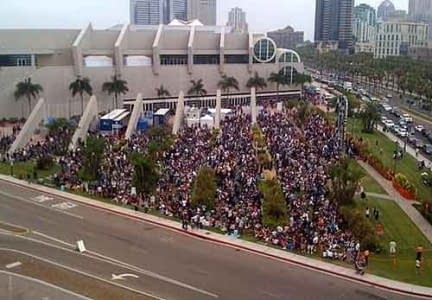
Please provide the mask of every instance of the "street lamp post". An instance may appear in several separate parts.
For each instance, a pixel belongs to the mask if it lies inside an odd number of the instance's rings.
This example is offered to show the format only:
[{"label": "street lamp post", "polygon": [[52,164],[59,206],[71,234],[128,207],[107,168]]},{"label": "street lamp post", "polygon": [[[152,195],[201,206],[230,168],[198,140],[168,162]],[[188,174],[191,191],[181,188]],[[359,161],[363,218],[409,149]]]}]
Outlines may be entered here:
[{"label": "street lamp post", "polygon": [[14,162],[12,158],[10,161],[10,173],[13,178],[14,172]]}]

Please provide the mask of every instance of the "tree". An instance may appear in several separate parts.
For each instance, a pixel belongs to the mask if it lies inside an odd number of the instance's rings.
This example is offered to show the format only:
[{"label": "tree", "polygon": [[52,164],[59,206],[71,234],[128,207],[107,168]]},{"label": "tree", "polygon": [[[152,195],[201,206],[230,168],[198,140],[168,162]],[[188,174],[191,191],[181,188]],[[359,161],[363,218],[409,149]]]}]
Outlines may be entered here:
[{"label": "tree", "polygon": [[222,89],[225,93],[229,94],[230,93],[230,89],[234,89],[238,91],[239,89],[239,85],[238,81],[235,77],[224,75],[223,75],[221,79],[218,83],[218,87]]},{"label": "tree", "polygon": [[108,81],[102,84],[102,91],[108,93],[109,95],[114,94],[114,99],[115,103],[114,104],[114,108],[118,108],[118,96],[121,94],[126,94],[129,90],[127,86],[127,81],[123,80],[120,79],[120,76],[115,75],[112,77],[112,81]]},{"label": "tree", "polygon": [[204,166],[199,171],[194,183],[192,193],[191,203],[193,207],[206,206],[207,210],[213,209],[215,205],[216,193],[217,186],[216,182],[216,178],[214,170],[208,167]]},{"label": "tree", "polygon": [[76,80],[70,83],[69,88],[72,94],[72,97],[75,97],[76,94],[79,94],[81,99],[81,111],[83,114],[84,110],[84,93],[88,94],[90,97],[93,93],[93,90],[91,86],[90,81],[87,77],[82,78],[79,76],[77,76]]},{"label": "tree", "polygon": [[294,83],[301,85],[301,89],[303,90],[305,82],[306,83],[311,83],[312,81],[312,79],[310,75],[302,74],[296,74],[294,78]]},{"label": "tree", "polygon": [[133,165],[134,169],[133,180],[133,185],[136,189],[138,194],[142,196],[152,193],[156,190],[159,175],[156,163],[149,157],[139,153],[133,153],[131,156],[131,161]]},{"label": "tree", "polygon": [[276,85],[277,93],[277,98],[279,101],[279,94],[280,86],[283,85],[288,85],[288,79],[286,75],[281,72],[277,72],[279,73],[272,72],[269,77],[268,80],[268,81],[273,83]]},{"label": "tree", "polygon": [[263,205],[263,224],[273,229],[278,226],[282,226],[286,225],[287,221],[287,208],[285,198],[281,188],[278,182],[274,180],[268,180],[262,181],[259,185],[259,189],[263,195],[264,200]]},{"label": "tree", "polygon": [[101,164],[104,152],[105,142],[103,138],[95,137],[90,135],[87,140],[83,150],[83,164],[81,169],[79,175],[82,180],[86,182],[92,182],[98,180],[98,174]]},{"label": "tree", "polygon": [[25,81],[18,82],[16,85],[16,89],[14,95],[16,100],[18,100],[23,97],[24,97],[28,100],[29,114],[30,114],[32,109],[31,102],[33,98],[36,98],[43,89],[41,85],[32,83],[31,78],[27,78],[23,80]]},{"label": "tree", "polygon": [[350,159],[345,158],[341,158],[340,161],[332,165],[330,169],[330,179],[331,189],[330,189],[332,198],[340,205],[348,205],[353,203],[354,196],[356,191],[358,187],[359,182],[362,177],[362,175],[358,169],[353,168],[353,164],[352,164]]},{"label": "tree", "polygon": [[255,72],[254,76],[248,79],[246,86],[249,88],[255,87],[257,89],[255,90],[263,89],[268,86],[267,85],[265,78],[259,76],[258,72]]},{"label": "tree", "polygon": [[188,95],[192,95],[201,96],[201,97],[207,95],[207,91],[204,88],[203,80],[202,79],[196,80],[198,81],[192,80],[190,81],[191,85],[191,87],[188,92]]},{"label": "tree", "polygon": [[360,113],[360,117],[362,121],[363,125],[363,131],[367,133],[373,133],[376,124],[379,120],[380,114],[376,104],[372,103],[367,103],[366,108]]},{"label": "tree", "polygon": [[166,89],[164,89],[166,88],[162,85],[161,84],[159,88],[156,88],[157,95],[159,98],[168,97],[170,96],[170,92]]},{"label": "tree", "polygon": [[149,141],[147,146],[148,152],[151,157],[156,160],[161,156],[163,152],[168,151],[174,142],[174,138],[170,131],[167,127],[157,126],[158,127],[153,127],[148,130],[147,134]]}]

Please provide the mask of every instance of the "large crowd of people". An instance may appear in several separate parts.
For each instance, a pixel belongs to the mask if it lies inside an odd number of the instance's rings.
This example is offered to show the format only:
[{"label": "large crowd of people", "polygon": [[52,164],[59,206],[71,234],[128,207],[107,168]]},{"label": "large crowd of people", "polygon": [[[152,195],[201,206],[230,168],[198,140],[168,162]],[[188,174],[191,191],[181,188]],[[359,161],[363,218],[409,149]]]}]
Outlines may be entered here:
[{"label": "large crowd of people", "polygon": [[[105,136],[105,147],[102,163],[97,172],[98,181],[91,183],[82,182],[79,175],[83,162],[83,144],[57,158],[61,169],[54,177],[54,183],[70,190],[78,190],[109,199],[120,204],[159,210],[161,214],[178,217],[188,224],[198,227],[214,227],[230,235],[235,235],[249,232],[259,239],[286,249],[310,253],[321,251],[325,257],[347,259],[358,250],[358,243],[344,227],[336,204],[329,199],[326,186],[329,166],[338,159],[338,148],[334,127],[330,125],[318,114],[313,113],[300,123],[295,109],[282,112],[266,106],[259,114],[258,123],[265,137],[273,162],[274,170],[285,197],[289,216],[285,226],[270,229],[262,224],[262,196],[257,187],[262,175],[257,160],[257,154],[254,148],[250,114],[243,112],[240,107],[222,121],[220,132],[203,126],[183,127],[171,148],[159,157],[160,175],[155,194],[140,198],[132,184],[134,168],[130,160],[130,154],[137,151],[146,154],[149,138],[144,134],[135,135],[126,143],[118,136]],[[213,169],[216,176],[217,188],[215,206],[210,208],[205,206],[194,207],[190,204],[194,180],[203,165]],[[60,140],[70,140],[70,132],[61,130],[56,137],[48,135],[44,141],[33,143],[12,155],[15,161],[23,161],[61,152],[63,145]]]}]

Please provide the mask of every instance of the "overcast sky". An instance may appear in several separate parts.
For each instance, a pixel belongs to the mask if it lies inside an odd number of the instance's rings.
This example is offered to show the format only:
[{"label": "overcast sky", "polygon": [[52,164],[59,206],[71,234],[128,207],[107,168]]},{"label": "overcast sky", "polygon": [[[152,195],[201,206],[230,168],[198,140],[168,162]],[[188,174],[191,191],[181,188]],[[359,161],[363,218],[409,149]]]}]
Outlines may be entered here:
[{"label": "overcast sky", "polygon": [[[0,0],[0,28],[81,28],[91,22],[95,28],[106,28],[116,24],[129,22],[129,0],[74,0],[70,1],[60,0]],[[262,32],[291,25],[297,30],[305,30],[305,39],[313,39],[315,0],[218,0],[218,24],[222,25],[226,23],[228,12],[233,6],[239,6],[247,12],[247,19],[251,31]],[[397,9],[407,9],[409,0],[392,0]],[[356,4],[365,3],[369,4],[376,8],[382,0],[356,0]]]}]

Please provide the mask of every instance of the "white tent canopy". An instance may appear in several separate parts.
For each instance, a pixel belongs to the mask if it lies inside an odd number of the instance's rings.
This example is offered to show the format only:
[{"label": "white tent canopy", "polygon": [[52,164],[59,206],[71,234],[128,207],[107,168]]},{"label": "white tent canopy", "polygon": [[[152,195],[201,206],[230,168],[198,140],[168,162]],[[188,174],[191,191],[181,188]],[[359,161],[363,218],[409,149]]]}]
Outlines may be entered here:
[{"label": "white tent canopy", "polygon": [[214,127],[214,118],[209,115],[206,115],[200,118],[200,125],[202,126],[206,126],[211,129],[212,128]]},{"label": "white tent canopy", "polygon": [[112,67],[113,65],[113,61],[111,57],[105,56],[86,56],[84,59],[84,63],[86,67]]}]

